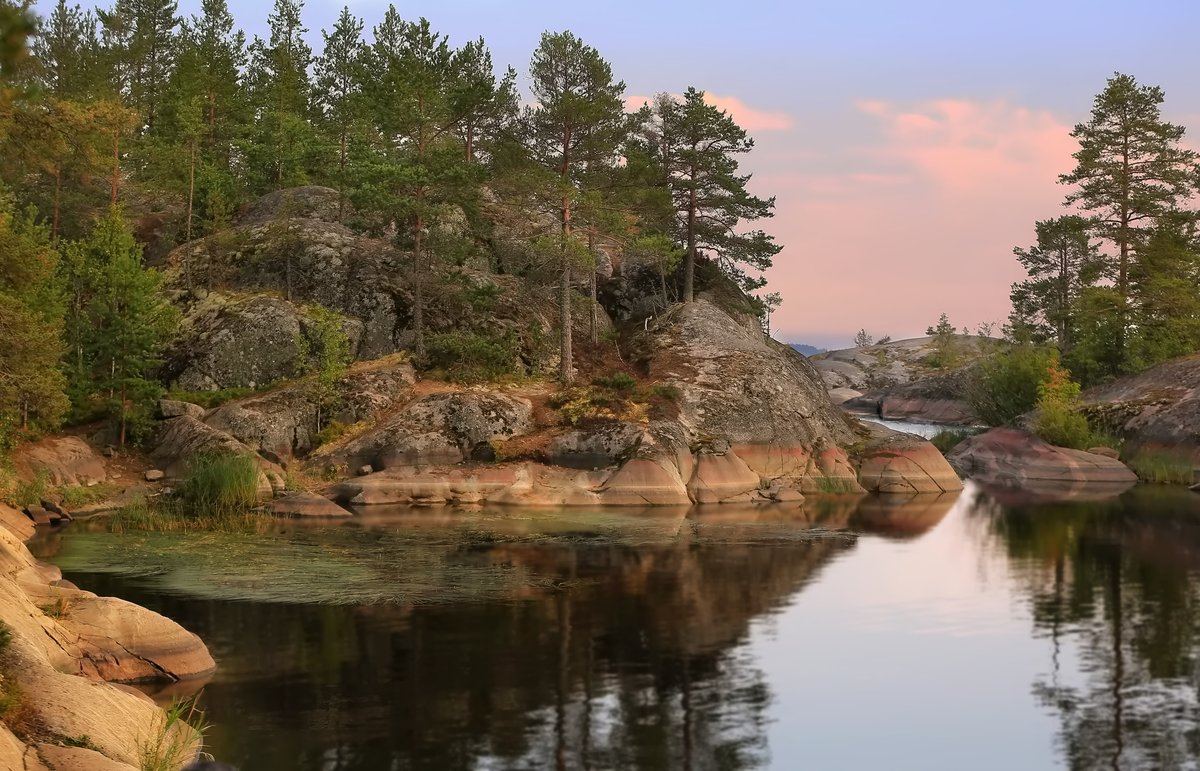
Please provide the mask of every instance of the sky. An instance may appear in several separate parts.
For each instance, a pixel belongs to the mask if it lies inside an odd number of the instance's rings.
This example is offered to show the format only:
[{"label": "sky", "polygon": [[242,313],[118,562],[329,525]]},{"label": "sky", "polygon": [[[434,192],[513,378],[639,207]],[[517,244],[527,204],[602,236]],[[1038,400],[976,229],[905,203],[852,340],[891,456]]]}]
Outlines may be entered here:
[{"label": "sky", "polygon": [[[1072,167],[1071,126],[1087,119],[1093,98],[1116,70],[1165,89],[1164,116],[1200,132],[1200,82],[1194,32],[1200,25],[1200,4],[1193,0],[1126,2],[1060,0],[843,2],[619,0],[589,3],[518,0],[440,0],[423,4],[397,3],[403,18],[425,16],[456,45],[483,35],[499,68],[512,64],[523,77],[542,31],[569,29],[601,52],[635,97],[700,88],[754,136],[757,147],[741,161],[755,195],[776,197],[776,215],[762,226],[784,247],[766,277],[784,301],[771,322],[777,339],[833,347],[848,347],[857,329],[898,339],[922,334],[944,312],[959,327],[1007,319],[1009,286],[1022,275],[1011,249],[1033,243],[1034,221],[1060,215],[1066,190],[1056,178]],[[344,0],[308,0],[304,16],[315,50]],[[229,4],[247,34],[264,34],[270,2],[233,0]],[[381,19],[387,2],[351,0],[348,7],[370,27]],[[181,0],[180,13],[196,12],[200,0]]]}]

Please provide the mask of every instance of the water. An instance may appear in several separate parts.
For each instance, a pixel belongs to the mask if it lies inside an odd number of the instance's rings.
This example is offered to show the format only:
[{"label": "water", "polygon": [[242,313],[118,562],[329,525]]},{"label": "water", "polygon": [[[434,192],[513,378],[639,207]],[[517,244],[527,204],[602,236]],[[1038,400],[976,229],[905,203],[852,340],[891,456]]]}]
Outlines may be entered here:
[{"label": "water", "polygon": [[1200,617],[1200,496],[1184,491],[1138,489],[1112,502],[1002,506],[971,487],[965,494],[898,506],[843,501],[796,511],[764,509],[610,513],[562,512],[392,513],[337,528],[284,527],[262,536],[118,536],[74,530],[37,545],[83,587],[128,598],[173,617],[206,638],[221,667],[204,691],[211,752],[247,771],[422,769],[1195,769],[1200,767]]},{"label": "water", "polygon": [[957,425],[923,422],[891,420],[869,415],[854,414],[855,417],[862,421],[880,424],[897,431],[915,434],[927,439],[931,439],[940,433],[947,430],[978,430]]}]

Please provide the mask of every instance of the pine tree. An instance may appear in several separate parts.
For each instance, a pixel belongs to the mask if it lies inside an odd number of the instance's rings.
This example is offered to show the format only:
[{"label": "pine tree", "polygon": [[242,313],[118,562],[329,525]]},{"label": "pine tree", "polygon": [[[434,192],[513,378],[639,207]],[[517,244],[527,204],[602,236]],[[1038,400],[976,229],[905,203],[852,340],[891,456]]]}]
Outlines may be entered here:
[{"label": "pine tree", "polygon": [[558,209],[560,236],[560,278],[559,293],[560,327],[560,378],[565,385],[574,381],[572,341],[571,276],[578,249],[573,242],[573,213],[581,179],[588,167],[588,162],[609,154],[614,155],[623,137],[616,128],[624,124],[623,96],[625,83],[613,80],[612,68],[597,51],[569,32],[555,33],[543,33],[530,65],[533,95],[538,103],[526,112],[527,140],[534,156],[544,167],[554,170],[558,178]]},{"label": "pine tree", "polygon": [[39,65],[38,79],[48,95],[60,100],[85,99],[97,92],[100,56],[100,46],[96,31],[97,19],[91,11],[83,11],[79,5],[69,6],[65,0],[59,0],[42,26],[33,44],[33,54]]},{"label": "pine tree", "polygon": [[63,311],[60,292],[55,281],[58,255],[49,245],[48,234],[25,219],[14,215],[6,200],[0,208],[0,451],[6,450],[19,439],[57,428],[68,406],[63,375],[59,367],[62,351]]},{"label": "pine tree", "polygon": [[365,64],[366,48],[362,38],[363,22],[352,15],[348,7],[344,7],[332,30],[323,34],[325,44],[322,56],[317,60],[315,68],[315,82],[318,102],[327,131],[336,137],[337,155],[337,169],[334,177],[341,192],[339,203],[339,216],[344,216],[345,190],[348,183],[347,166],[349,155],[348,145],[354,124],[360,120],[364,111],[362,92],[366,77]]},{"label": "pine tree", "polygon": [[276,0],[273,12],[268,18],[270,33],[269,40],[255,39],[250,48],[250,62],[247,77],[258,129],[244,147],[251,160],[257,191],[283,188],[305,183],[308,179],[315,136],[310,121],[312,115],[311,90],[308,72],[312,62],[312,52],[302,35],[307,32],[301,20],[302,0]]},{"label": "pine tree", "polygon": [[1028,280],[1013,285],[1011,293],[1015,319],[1027,326],[1037,342],[1054,342],[1064,356],[1070,353],[1074,343],[1076,305],[1082,292],[1104,277],[1104,264],[1097,245],[1091,237],[1088,220],[1076,215],[1070,215],[1035,223],[1037,243],[1028,249],[1015,248],[1013,252],[1028,274]]},{"label": "pine tree", "polygon": [[[1060,177],[1060,183],[1076,186],[1066,197],[1066,205],[1078,207],[1092,216],[1095,235],[1107,241],[1115,250],[1111,272],[1121,305],[1119,316],[1121,330],[1129,327],[1130,275],[1140,252],[1159,217],[1180,206],[1196,187],[1198,154],[1181,146],[1185,129],[1162,120],[1160,108],[1165,96],[1159,87],[1139,85],[1133,77],[1118,73],[1109,79],[1104,90],[1096,97],[1089,122],[1076,125],[1072,134],[1081,147],[1073,156],[1077,163],[1073,171]],[[1118,339],[1118,358],[1125,358],[1125,331]]]},{"label": "pine tree", "polygon": [[704,252],[727,274],[747,290],[761,287],[766,281],[746,274],[742,265],[760,272],[770,267],[773,257],[782,249],[763,231],[740,232],[738,226],[742,223],[774,216],[774,198],[760,199],[746,191],[751,175],[739,175],[736,156],[750,152],[754,143],[726,112],[706,102],[702,91],[690,87],[681,101],[668,97],[655,100],[661,126],[661,153],[685,248],[683,302],[690,302],[694,299],[695,267],[698,256]]},{"label": "pine tree", "polygon": [[146,127],[153,130],[174,63],[176,52],[176,29],[180,22],[177,0],[117,0],[111,9],[97,11],[103,27],[105,46],[118,91],[137,112]]},{"label": "pine tree", "polygon": [[435,33],[426,19],[405,23],[391,5],[374,31],[369,61],[375,80],[368,94],[375,128],[382,140],[355,196],[363,208],[389,216],[398,227],[398,243],[412,250],[413,327],[415,352],[419,362],[425,359],[425,285],[432,268],[428,239],[433,225],[449,205],[462,200],[473,174],[454,138],[466,115],[455,93],[454,53],[445,36]]},{"label": "pine tree", "polygon": [[161,353],[173,329],[176,320],[174,310],[160,294],[160,278],[156,271],[142,267],[141,246],[136,243],[120,208],[114,206],[107,216],[98,222],[90,238],[72,247],[71,263],[88,286],[80,324],[79,354],[84,364],[88,390],[101,400],[113,422],[118,442],[123,445],[141,422],[150,416],[152,406],[163,390],[153,376],[161,361]]},{"label": "pine tree", "polygon": [[466,44],[454,53],[451,65],[454,75],[451,95],[452,109],[458,117],[457,128],[467,162],[475,162],[481,147],[486,152],[516,120],[519,112],[515,70],[509,67],[502,78],[497,82],[491,55],[482,37]]}]

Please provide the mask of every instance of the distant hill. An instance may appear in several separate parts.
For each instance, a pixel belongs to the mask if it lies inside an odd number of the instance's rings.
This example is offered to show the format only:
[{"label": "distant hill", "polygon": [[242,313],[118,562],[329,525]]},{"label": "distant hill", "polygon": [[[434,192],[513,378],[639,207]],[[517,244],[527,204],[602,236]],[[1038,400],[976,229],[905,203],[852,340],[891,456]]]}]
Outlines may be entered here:
[{"label": "distant hill", "polygon": [[825,352],[826,349],[804,344],[791,343],[790,346],[798,352],[806,356],[810,356],[816,354]]}]

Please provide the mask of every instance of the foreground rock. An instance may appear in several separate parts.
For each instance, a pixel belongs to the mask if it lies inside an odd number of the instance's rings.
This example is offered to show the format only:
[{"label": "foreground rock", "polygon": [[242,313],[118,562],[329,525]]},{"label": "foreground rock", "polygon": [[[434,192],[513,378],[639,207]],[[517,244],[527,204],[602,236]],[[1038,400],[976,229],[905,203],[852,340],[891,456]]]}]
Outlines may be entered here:
[{"label": "foreground rock", "polygon": [[[0,654],[0,682],[21,692],[20,725],[0,726],[0,769],[126,769],[143,766],[138,750],[164,731],[164,714],[147,698],[104,682],[174,681],[204,677],[214,669],[214,663],[200,639],[158,614],[114,598],[104,598],[60,584],[57,570],[36,562],[13,530],[21,530],[15,511],[0,505],[0,593],[0,614],[12,637]],[[198,749],[198,736],[181,723],[167,732],[178,732],[180,740]],[[87,736],[90,749],[54,747],[64,740]],[[18,729],[26,739],[18,739],[10,729]]]},{"label": "foreground rock", "polygon": [[998,428],[969,438],[958,444],[947,457],[950,463],[960,474],[988,487],[1017,490],[1036,496],[1059,498],[1090,497],[1105,497],[1118,494],[1138,482],[1136,475],[1118,460],[1098,454],[1052,446],[1026,432],[1014,429]]},{"label": "foreground rock", "polygon": [[930,443],[911,434],[894,431],[880,425],[863,423],[870,432],[870,438],[865,449],[859,454],[858,465],[860,482],[869,491],[890,495],[939,494],[958,491],[963,488],[959,477],[943,455]]}]

